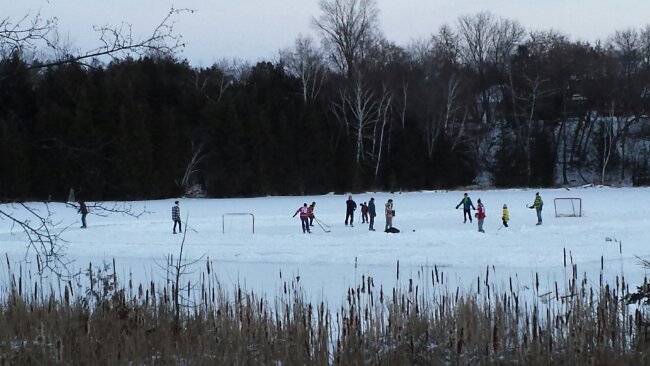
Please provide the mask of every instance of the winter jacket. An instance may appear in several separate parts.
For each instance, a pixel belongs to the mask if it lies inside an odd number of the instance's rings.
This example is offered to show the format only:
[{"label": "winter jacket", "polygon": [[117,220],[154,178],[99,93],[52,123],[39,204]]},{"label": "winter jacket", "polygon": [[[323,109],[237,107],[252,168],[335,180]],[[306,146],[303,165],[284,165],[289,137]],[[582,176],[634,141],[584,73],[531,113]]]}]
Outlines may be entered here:
[{"label": "winter jacket", "polygon": [[473,204],[472,201],[468,195],[467,197],[463,197],[463,198],[460,203],[456,206],[456,210],[457,209],[462,205],[464,210],[470,211],[470,207],[475,210],[477,210],[476,209]]},{"label": "winter jacket", "polygon": [[348,213],[352,213],[357,207],[357,205],[355,201],[351,199],[346,200],[347,210]]},{"label": "winter jacket", "polygon": [[543,204],[543,202],[540,195],[536,195],[535,199],[531,208],[534,208],[538,210],[542,210]]},{"label": "winter jacket", "polygon": [[361,204],[361,212],[364,213],[368,213],[369,209],[367,205],[363,204]]},{"label": "winter jacket", "polygon": [[308,207],[304,206],[303,206],[299,208],[293,216],[294,216],[299,213],[299,215],[301,219],[309,217],[310,214],[309,211]]},{"label": "winter jacket", "polygon": [[482,203],[478,203],[476,217],[480,220],[484,219],[486,217],[484,205]]},{"label": "winter jacket", "polygon": [[311,217],[313,216],[314,208],[314,206],[310,205],[308,208],[308,216]]},{"label": "winter jacket", "polygon": [[509,212],[508,208],[503,208],[502,220],[505,221],[509,221]]},{"label": "winter jacket", "polygon": [[391,202],[387,202],[385,205],[385,216],[388,217],[393,217],[393,203]]},{"label": "winter jacket", "polygon": [[81,201],[79,203],[79,208],[78,212],[85,215],[86,214],[88,213],[88,210],[86,205],[85,202]]},{"label": "winter jacket", "polygon": [[172,220],[175,221],[180,221],[180,210],[179,206],[176,205],[172,207]]},{"label": "winter jacket", "polygon": [[369,211],[370,217],[376,217],[376,209],[375,205],[374,200],[371,200],[368,205],[368,209]]}]

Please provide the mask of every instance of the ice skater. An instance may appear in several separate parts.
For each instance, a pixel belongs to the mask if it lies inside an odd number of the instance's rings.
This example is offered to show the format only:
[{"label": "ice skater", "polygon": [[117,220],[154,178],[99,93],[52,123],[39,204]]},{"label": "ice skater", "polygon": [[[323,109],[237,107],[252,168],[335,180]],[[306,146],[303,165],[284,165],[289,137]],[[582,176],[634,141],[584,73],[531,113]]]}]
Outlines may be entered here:
[{"label": "ice skater", "polygon": [[484,229],[483,231],[483,226],[484,220],[486,216],[485,212],[485,208],[481,201],[481,199],[477,199],[477,212],[475,215],[478,221],[478,231],[482,233],[485,233]]},{"label": "ice skater", "polygon": [[346,202],[346,214],[345,223],[346,227],[348,224],[348,220],[349,218],[349,223],[351,227],[353,227],[354,211],[356,210],[357,206],[356,202],[353,200],[351,195],[349,195],[348,199]]},{"label": "ice skater", "polygon": [[366,202],[365,202],[360,205],[361,207],[361,213],[362,223],[367,223],[369,222],[368,217],[369,208],[368,207]]},{"label": "ice skater", "polygon": [[463,208],[463,212],[464,218],[463,224],[467,222],[467,218],[469,218],[470,223],[472,222],[472,218],[470,209],[472,209],[476,210],[476,209],[473,204],[471,199],[466,192],[464,195],[461,201],[456,207],[457,210],[462,204]]},{"label": "ice skater", "polygon": [[311,233],[309,226],[309,209],[307,203],[304,203],[302,207],[301,207],[296,211],[292,217],[295,217],[298,213],[300,218],[302,227],[303,233]]},{"label": "ice skater", "polygon": [[176,234],[176,225],[178,225],[178,232],[182,234],[182,226],[180,212],[179,201],[175,201],[175,204],[172,208],[172,219],[174,223],[173,228],[173,234]]},{"label": "ice skater", "polygon": [[526,206],[532,209],[536,209],[537,217],[538,221],[536,225],[542,225],[542,214],[543,202],[540,195],[539,196],[539,192],[537,192],[533,203],[531,206]]},{"label": "ice skater", "polygon": [[507,228],[508,226],[509,216],[509,212],[508,208],[506,204],[503,205],[502,216],[502,220],[503,226]]},{"label": "ice skater", "polygon": [[376,216],[376,209],[374,199],[374,197],[371,197],[371,198],[368,205],[369,221],[369,231],[375,231],[374,226],[374,219]]},{"label": "ice skater", "polygon": [[84,201],[82,200],[80,200],[78,201],[79,205],[78,213],[82,214],[81,215],[81,218],[82,224],[81,228],[87,228],[86,221],[86,217],[88,213],[88,210],[86,205]]},{"label": "ice skater", "polygon": [[314,226],[313,223],[314,217],[315,219],[314,211],[316,203],[314,202],[312,202],[310,206],[308,208],[309,226]]},{"label": "ice skater", "polygon": [[389,199],[385,205],[385,215],[386,219],[385,232],[388,232],[388,229],[393,227],[393,218],[395,215],[395,213],[393,205],[393,200]]}]

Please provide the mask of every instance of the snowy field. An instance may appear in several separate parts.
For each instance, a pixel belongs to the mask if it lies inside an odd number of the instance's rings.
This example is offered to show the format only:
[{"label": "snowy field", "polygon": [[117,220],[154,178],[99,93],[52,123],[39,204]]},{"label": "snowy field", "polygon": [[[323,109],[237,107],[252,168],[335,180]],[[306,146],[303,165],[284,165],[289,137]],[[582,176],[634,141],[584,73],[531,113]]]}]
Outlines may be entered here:
[{"label": "snowy field", "polygon": [[[377,205],[376,232],[369,232],[367,225],[361,224],[358,208],[353,228],[344,225],[346,195],[291,197],[268,197],[241,199],[180,199],[181,214],[191,228],[186,231],[186,249],[189,260],[205,257],[212,261],[223,285],[239,284],[250,290],[272,296],[281,290],[283,282],[299,276],[310,300],[317,301],[323,299],[332,305],[341,305],[348,287],[358,283],[362,275],[373,277],[375,285],[387,288],[407,283],[409,277],[417,278],[419,270],[429,277],[434,266],[445,273],[448,285],[470,290],[475,287],[477,277],[484,277],[487,266],[494,267],[494,280],[506,283],[512,276],[523,292],[533,283],[535,275],[539,274],[541,286],[551,288],[555,280],[563,284],[570,269],[564,267],[564,252],[576,263],[580,274],[586,273],[590,281],[597,287],[603,258],[605,280],[611,283],[622,274],[631,285],[639,284],[647,274],[637,257],[650,258],[650,188],[587,188],[539,190],[544,202],[544,225],[536,226],[536,213],[525,206],[533,202],[536,190],[467,191],[475,203],[480,198],[486,207],[485,234],[477,232],[476,222],[463,224],[462,209],[455,209],[464,191],[440,191],[393,194],[387,193],[354,194],[357,205],[374,197]],[[131,203],[136,211],[145,209],[148,213],[138,218],[119,215],[101,217],[89,214],[87,229],[80,229],[80,217],[74,209],[58,203],[49,205],[60,228],[70,226],[63,233],[70,270],[79,271],[92,262],[95,266],[115,259],[123,280],[131,275],[136,282],[165,280],[161,268],[167,254],[177,255],[183,235],[172,235],[171,208],[175,199]],[[0,253],[8,254],[14,270],[24,259],[33,260],[32,252],[26,254],[26,236],[4,219],[0,223]],[[312,227],[312,234],[302,234],[299,217],[291,217],[303,203],[317,202],[315,213],[318,218],[332,227],[328,234],[318,226]],[[558,197],[578,197],[582,199],[583,218],[555,218],[553,200]],[[383,207],[388,198],[393,198],[396,215],[393,224],[403,232],[397,234],[384,233]],[[510,207],[510,228],[501,228],[501,208],[505,202]],[[226,217],[222,224],[222,213],[255,214],[255,234],[249,216]],[[6,281],[7,265],[3,259],[0,265],[0,280]],[[203,272],[206,264],[204,259],[194,266],[195,273]],[[396,267],[399,260],[401,279],[396,279]],[[13,207],[4,205],[2,210],[13,211]],[[43,206],[35,202],[32,207]]]}]

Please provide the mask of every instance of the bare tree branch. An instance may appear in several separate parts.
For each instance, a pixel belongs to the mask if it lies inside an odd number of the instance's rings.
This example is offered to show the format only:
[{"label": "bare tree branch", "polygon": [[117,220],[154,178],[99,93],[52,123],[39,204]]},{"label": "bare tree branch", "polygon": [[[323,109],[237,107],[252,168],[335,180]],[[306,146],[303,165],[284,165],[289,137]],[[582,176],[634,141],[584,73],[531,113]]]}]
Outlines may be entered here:
[{"label": "bare tree branch", "polygon": [[33,16],[29,14],[14,23],[9,17],[0,21],[0,53],[5,56],[14,52],[23,54],[27,51],[34,51],[40,48],[51,49],[55,55],[53,60],[43,63],[34,63],[28,68],[33,69],[43,68],[71,63],[76,63],[87,65],[86,60],[95,60],[102,57],[109,57],[113,59],[135,55],[153,54],[166,56],[171,55],[186,45],[182,41],[182,36],[174,33],[175,17],[182,13],[195,11],[185,8],[177,9],[172,7],[150,34],[140,38],[135,36],[131,24],[123,23],[117,26],[107,25],[93,27],[99,36],[97,47],[84,51],[80,50],[72,51],[67,46],[63,44],[57,30],[58,22],[57,18],[44,19],[39,12]]},{"label": "bare tree branch", "polygon": [[16,228],[27,236],[28,247],[27,245],[26,257],[31,250],[36,254],[38,263],[38,269],[41,274],[44,270],[48,270],[60,276],[68,274],[67,269],[68,262],[64,255],[65,251],[66,241],[62,239],[61,234],[70,226],[61,227],[61,221],[55,221],[47,203],[44,203],[44,213],[39,209],[29,206],[23,203],[9,203],[9,207],[13,206],[13,212],[9,212],[7,209],[0,207],[0,220],[8,220],[11,224],[13,235]]},{"label": "bare tree branch", "polygon": [[[107,217],[113,214],[118,214],[135,218],[139,218],[143,215],[153,213],[146,209],[146,206],[139,210],[134,210],[132,204],[125,202],[114,202],[110,203],[102,202],[96,202],[90,204],[86,203],[89,213],[101,217]],[[67,202],[65,206],[74,208],[78,210],[80,206],[74,203]]]},{"label": "bare tree branch", "polygon": [[39,12],[32,14],[28,13],[18,20],[14,22],[8,17],[0,20],[0,56],[5,57],[14,52],[24,53],[28,51],[34,51],[39,43],[44,43],[48,48],[52,46],[48,38],[55,30],[58,22],[58,18],[44,19]]}]

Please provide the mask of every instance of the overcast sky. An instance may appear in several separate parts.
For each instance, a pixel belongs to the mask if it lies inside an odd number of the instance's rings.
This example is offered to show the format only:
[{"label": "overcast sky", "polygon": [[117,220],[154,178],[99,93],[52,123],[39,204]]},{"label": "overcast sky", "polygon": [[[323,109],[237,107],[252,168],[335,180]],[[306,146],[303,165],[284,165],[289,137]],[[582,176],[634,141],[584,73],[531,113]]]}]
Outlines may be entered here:
[{"label": "overcast sky", "polygon": [[[310,20],[319,14],[318,0],[87,0],[0,0],[3,17],[8,16],[13,19],[38,10],[46,17],[58,17],[60,30],[76,48],[87,48],[96,44],[97,35],[92,32],[92,25],[131,23],[136,33],[151,30],[168,12],[171,7],[195,9],[196,13],[177,16],[176,29],[187,45],[181,54],[195,66],[208,66],[224,58],[234,58],[252,61],[275,59],[278,49],[289,47],[299,34],[315,34]],[[377,0],[381,29],[389,40],[404,46],[414,39],[422,39],[436,32],[443,23],[455,24],[458,17],[488,10],[495,15],[518,20],[527,30],[554,29],[569,35],[575,40],[593,41],[597,39],[605,39],[615,31],[631,27],[640,28],[650,23],[650,0],[401,0]]]}]

